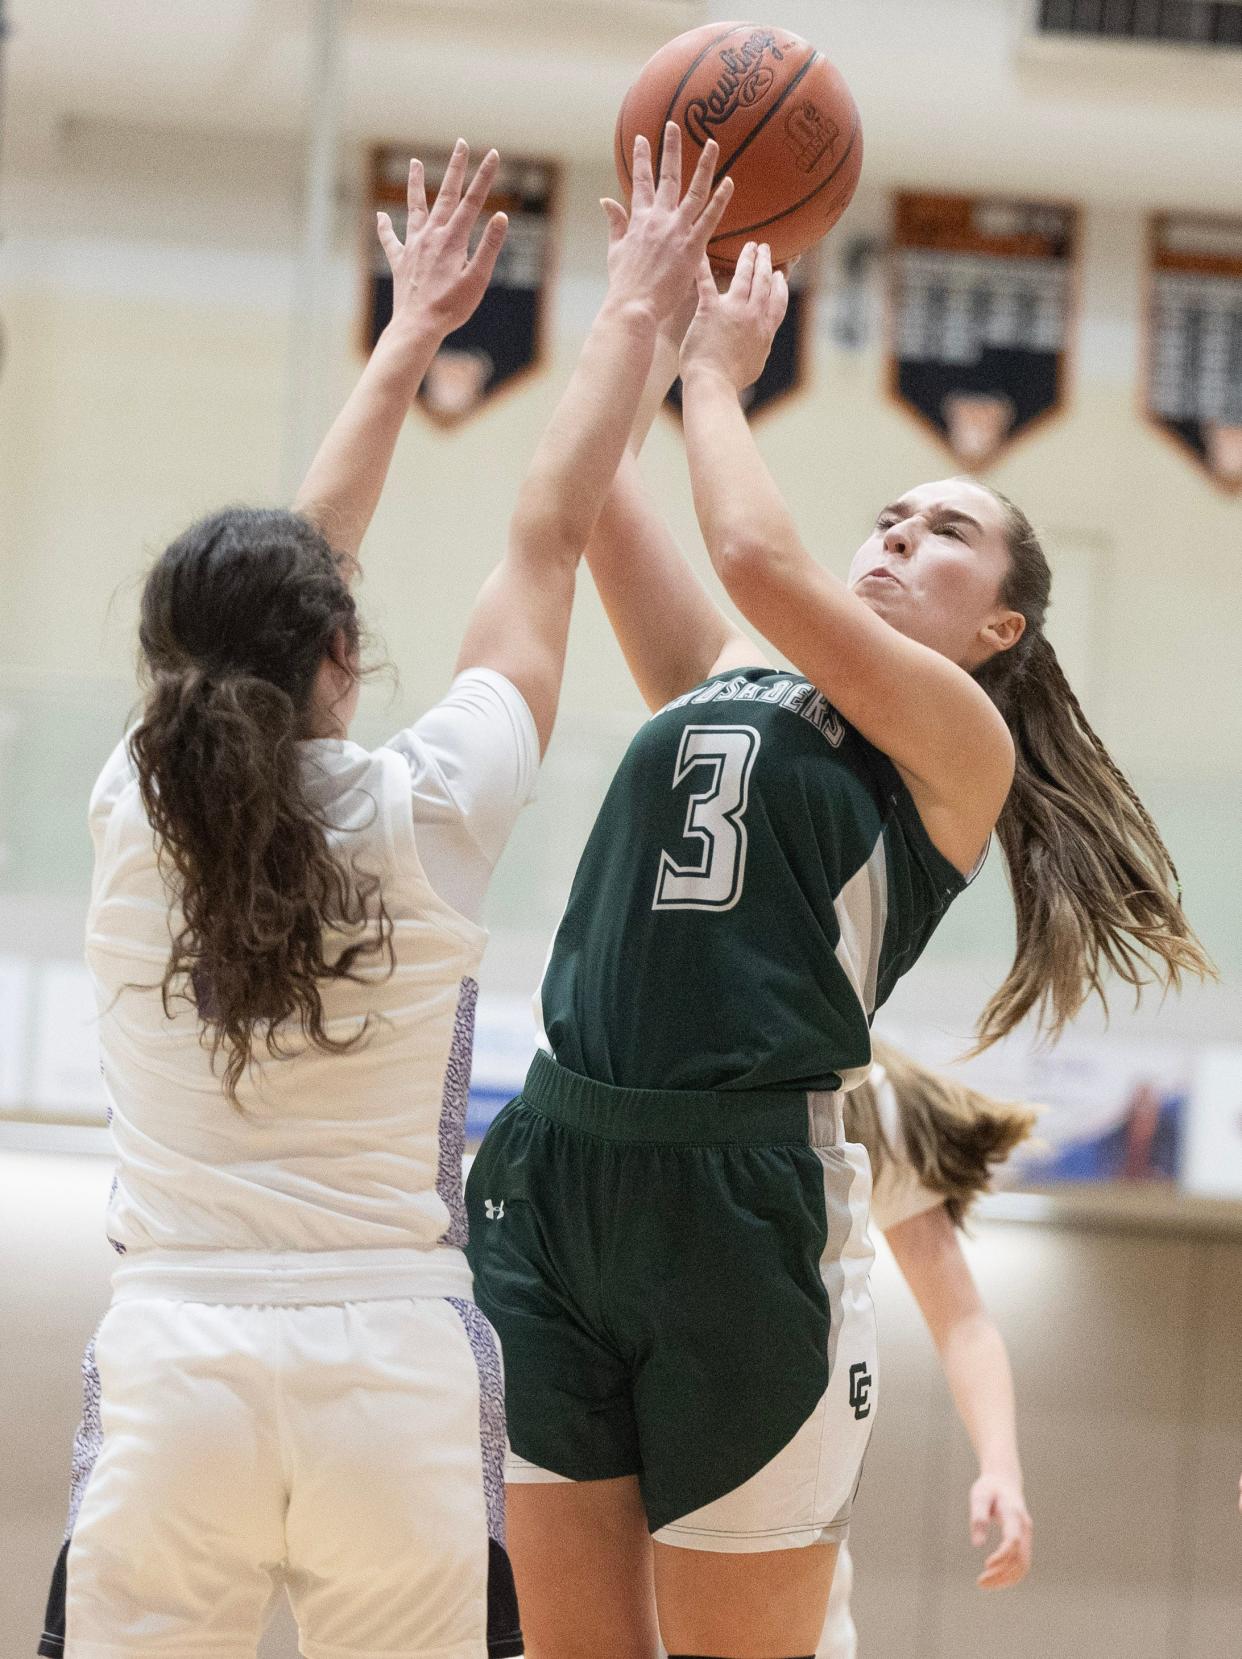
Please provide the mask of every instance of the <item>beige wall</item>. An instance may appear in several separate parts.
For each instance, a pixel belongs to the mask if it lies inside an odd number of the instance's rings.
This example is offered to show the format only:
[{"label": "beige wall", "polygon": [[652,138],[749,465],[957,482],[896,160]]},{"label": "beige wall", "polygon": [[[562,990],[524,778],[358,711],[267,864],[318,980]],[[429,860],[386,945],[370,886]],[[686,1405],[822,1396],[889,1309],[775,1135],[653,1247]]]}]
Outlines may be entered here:
[{"label": "beige wall", "polygon": [[[1007,1593],[979,1593],[966,1521],[971,1458],[916,1308],[882,1247],[874,1281],[880,1328],[880,1403],[853,1532],[858,1577],[855,1601],[862,1659],[1229,1659],[1242,1629],[1242,1520],[1237,1511],[1237,1480],[1242,1467],[1242,1242],[1235,1236],[1086,1232],[1040,1224],[982,1223],[969,1251],[975,1272],[1011,1346],[1016,1374],[1029,1501],[1036,1524],[1035,1567],[1026,1585]],[[47,1578],[63,1530],[70,1445],[80,1406],[78,1360],[103,1307],[112,1257],[101,1234],[110,1163],[95,1157],[0,1152],[0,1317],[5,1359],[0,1385],[0,1467],[5,1470],[0,1525],[0,1651],[14,1659],[33,1654]],[[265,1644],[264,1659],[293,1659],[284,1619]]]},{"label": "beige wall", "polygon": [[[278,500],[289,468],[291,354],[304,348],[290,321],[298,230],[297,147],[277,138],[213,137],[100,122],[68,127],[53,151],[17,149],[8,185],[0,296],[9,349],[0,384],[0,697],[10,716],[0,727],[0,844],[16,849],[0,869],[0,948],[4,947],[5,889],[80,903],[87,872],[80,814],[91,773],[119,729],[129,700],[136,591],[146,560],[193,515],[229,499]],[[1188,910],[1224,967],[1242,966],[1242,890],[1236,880],[1236,782],[1242,715],[1235,632],[1242,501],[1222,494],[1137,415],[1143,213],[1134,207],[1087,210],[1080,321],[1069,410],[1015,448],[991,476],[1043,525],[1058,574],[1052,628],[1073,665],[1092,718],[1151,801],[1183,872]],[[369,541],[363,601],[402,677],[398,692],[368,691],[361,728],[368,737],[425,706],[446,683],[468,604],[501,545],[509,503],[602,291],[598,196],[611,185],[606,171],[569,164],[547,367],[451,435],[411,418]],[[757,436],[813,548],[840,571],[880,503],[912,481],[951,471],[951,462],[919,426],[886,400],[877,343],[855,356],[835,347],[829,328],[839,270],[829,257],[809,389],[758,425]],[[541,793],[499,875],[492,917],[502,934],[491,965],[509,985],[531,982],[616,747],[642,711],[585,577],[568,660],[561,730]],[[344,165],[326,350],[331,394],[342,398],[356,371],[362,150],[350,148]],[[1010,921],[998,859],[934,944],[935,961],[971,963],[982,977],[964,1024],[1003,964]],[[677,428],[662,418],[649,445],[647,477],[700,564]],[[1237,1036],[1242,1026],[1237,997],[1214,996],[1163,1012],[1169,1026]],[[883,230],[886,201],[865,185],[845,224],[849,235]]]},{"label": "beige wall", "polygon": [[[104,128],[71,142],[54,175],[20,176],[11,190],[9,239],[0,287],[9,351],[0,390],[0,488],[4,509],[4,589],[16,631],[5,640],[8,663],[25,672],[126,674],[133,594],[102,622],[109,598],[190,515],[229,498],[271,498],[280,490],[296,202],[273,147],[242,177],[239,146],[197,148],[156,132]],[[1242,697],[1225,594],[1235,590],[1242,503],[1217,490],[1137,414],[1142,218],[1137,212],[1093,208],[1087,215],[1077,367],[1069,412],[1017,446],[989,478],[1022,502],[1056,545],[1087,540],[1107,551],[1094,628],[1098,663],[1092,713],[1129,763],[1214,773],[1231,767],[1242,743]],[[416,703],[440,687],[465,607],[498,548],[518,480],[601,291],[602,237],[596,200],[610,178],[570,168],[548,370],[451,435],[412,418],[370,541],[366,595]],[[809,392],[761,424],[758,436],[813,547],[841,569],[882,501],[910,481],[952,470],[940,447],[883,396],[878,354],[845,355],[821,336]],[[575,708],[602,711],[633,700],[594,603],[584,604],[570,693]],[[324,342],[341,396],[354,374],[360,206],[342,205],[333,324]],[[663,421],[652,438],[649,477],[689,541],[694,538],[676,428]],[[1216,687],[1212,719],[1193,719],[1173,689],[1190,670]],[[883,223],[884,204],[862,193],[845,224],[854,232]]]}]

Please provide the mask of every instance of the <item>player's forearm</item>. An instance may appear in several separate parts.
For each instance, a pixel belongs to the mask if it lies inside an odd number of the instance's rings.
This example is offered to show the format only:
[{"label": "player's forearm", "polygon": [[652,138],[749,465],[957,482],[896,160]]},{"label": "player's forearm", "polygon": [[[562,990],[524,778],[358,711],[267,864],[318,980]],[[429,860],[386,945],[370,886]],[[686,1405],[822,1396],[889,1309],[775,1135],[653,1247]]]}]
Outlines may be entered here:
[{"label": "player's forearm", "polygon": [[809,559],[782,495],[756,447],[733,385],[715,370],[694,365],[683,385],[683,414],[689,470],[696,513],[714,567],[731,592],[743,567]]},{"label": "player's forearm", "polygon": [[647,497],[634,456],[624,455],[585,554],[595,583],[633,677],[649,707],[657,708],[706,678],[730,634],[731,626],[701,585],[668,528]]},{"label": "player's forearm", "polygon": [[652,311],[640,304],[617,304],[607,299],[593,326],[568,385],[539,444],[520,491],[511,526],[512,538],[551,557],[580,558],[593,529],[627,443],[652,359],[657,327]]},{"label": "player's forearm", "polygon": [[294,509],[318,523],[334,549],[354,560],[380,499],[401,427],[422,379],[441,342],[441,335],[431,328],[396,328],[390,324],[380,337],[353,390],[317,452],[294,502]]},{"label": "player's forearm", "polygon": [[650,365],[632,425],[627,446],[628,453],[634,457],[639,454],[679,372],[679,340],[662,327],[657,331]]},{"label": "player's forearm", "polygon": [[974,1314],[954,1322],[936,1341],[957,1410],[977,1455],[981,1471],[1022,1481],[1016,1423],[1016,1407],[1012,1373],[1004,1340],[994,1322],[984,1314]]}]

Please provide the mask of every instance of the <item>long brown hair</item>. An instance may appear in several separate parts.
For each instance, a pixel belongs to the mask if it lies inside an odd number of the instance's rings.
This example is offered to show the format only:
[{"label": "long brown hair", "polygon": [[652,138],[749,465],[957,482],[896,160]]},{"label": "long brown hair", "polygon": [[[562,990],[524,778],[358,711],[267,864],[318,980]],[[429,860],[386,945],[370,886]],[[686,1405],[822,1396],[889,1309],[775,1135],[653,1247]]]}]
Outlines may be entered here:
[{"label": "long brown hair", "polygon": [[[309,522],[287,511],[229,509],[199,521],[169,546],[151,571],[142,594],[139,638],[149,689],[130,747],[161,864],[180,918],[161,986],[166,1013],[178,995],[194,1004],[214,1058],[224,1050],[224,1089],[232,1102],[260,1038],[269,1054],[287,1053],[295,1033],[324,1050],[344,1051],[366,1033],[335,1040],[325,1030],[320,981],[360,977],[354,967],[365,955],[392,954],[392,926],[377,882],[333,855],[323,822],[304,792],[298,742],[308,736],[313,685],[326,654],[355,661],[360,633],[356,609],[329,544]],[[329,931],[347,941],[331,960],[324,952]]]},{"label": "long brown hair", "polygon": [[[873,1045],[874,1059],[883,1066],[896,1097],[906,1158],[922,1185],[941,1195],[953,1225],[961,1227],[975,1200],[991,1186],[995,1166],[1009,1157],[1033,1132],[1037,1115],[1031,1107],[998,1101],[922,1065],[894,1047],[876,1040]],[[846,1139],[863,1143],[868,1152],[876,1178],[886,1162],[901,1156],[885,1136],[875,1083],[869,1079],[845,1096]]]},{"label": "long brown hair", "polygon": [[1215,971],[1183,914],[1178,873],[1153,820],[1089,723],[1043,631],[1051,585],[1049,568],[1037,535],[1024,513],[1003,495],[990,491],[1004,508],[1011,567],[1000,600],[1024,616],[1027,627],[1015,646],[990,658],[974,674],[1006,719],[1017,752],[1013,786],[996,827],[1015,904],[1017,937],[1013,965],[980,1017],[979,1048],[1003,1038],[1033,1009],[1047,1034],[1055,1038],[1094,992],[1105,1002],[1105,975],[1110,972],[1137,991],[1147,983],[1176,988],[1184,972],[1209,976]]}]

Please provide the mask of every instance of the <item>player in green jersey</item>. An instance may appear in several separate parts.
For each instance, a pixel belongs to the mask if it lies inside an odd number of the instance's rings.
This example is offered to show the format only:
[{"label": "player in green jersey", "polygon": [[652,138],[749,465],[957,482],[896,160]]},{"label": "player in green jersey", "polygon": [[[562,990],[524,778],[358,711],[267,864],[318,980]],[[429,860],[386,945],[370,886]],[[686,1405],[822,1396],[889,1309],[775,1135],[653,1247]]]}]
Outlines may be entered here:
[{"label": "player in green jersey", "polygon": [[531,1655],[545,1659],[591,1654],[650,1659],[655,1650],[651,1567],[660,1631],[671,1655],[784,1659],[813,1652],[873,1415],[875,1380],[865,1224],[870,1182],[866,1154],[843,1135],[843,1092],[866,1074],[871,1017],[977,866],[994,827],[1017,881],[1018,949],[1011,975],[985,1012],[981,1036],[994,1041],[1034,1007],[1055,1031],[1099,985],[1104,964],[1134,983],[1207,968],[1175,895],[1176,874],[1155,828],[1084,719],[1042,631],[1050,578],[1026,518],[987,488],[959,478],[909,491],[883,511],[843,584],[810,558],[752,441],[737,394],[758,376],[785,306],[784,279],[752,244],[722,298],[705,269],[680,359],[687,451],[698,519],[716,572],[741,612],[795,668],[778,672],[702,591],[623,464],[589,556],[614,624],[654,715],[633,741],[586,846],[542,990],[549,1047],[487,1137],[467,1188],[477,1293],[505,1348],[510,1441],[510,1542]]}]

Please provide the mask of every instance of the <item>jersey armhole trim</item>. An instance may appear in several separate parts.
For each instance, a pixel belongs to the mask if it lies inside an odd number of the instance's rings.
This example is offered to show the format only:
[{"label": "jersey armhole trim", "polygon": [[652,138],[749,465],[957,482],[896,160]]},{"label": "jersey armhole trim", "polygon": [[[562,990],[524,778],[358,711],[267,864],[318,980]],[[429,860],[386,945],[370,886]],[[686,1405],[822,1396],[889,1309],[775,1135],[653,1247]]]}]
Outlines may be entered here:
[{"label": "jersey armhole trim", "polygon": [[981,868],[987,848],[969,876],[964,875],[934,844],[923,822],[913,798],[894,766],[894,780],[890,798],[912,848],[935,886],[941,889],[945,905],[965,890]]}]

